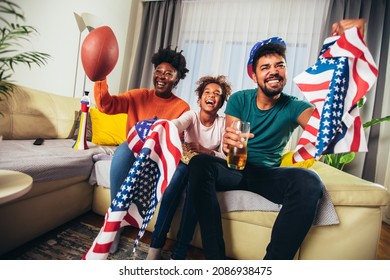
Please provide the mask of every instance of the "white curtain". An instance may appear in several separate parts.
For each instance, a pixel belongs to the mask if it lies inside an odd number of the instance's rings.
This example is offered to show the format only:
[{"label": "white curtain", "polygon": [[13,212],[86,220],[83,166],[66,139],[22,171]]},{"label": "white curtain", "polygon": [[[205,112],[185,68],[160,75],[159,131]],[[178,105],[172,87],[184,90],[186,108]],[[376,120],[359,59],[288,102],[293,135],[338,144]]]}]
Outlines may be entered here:
[{"label": "white curtain", "polygon": [[[386,188],[390,194],[390,123],[381,123],[381,132],[379,140],[378,154],[377,158],[378,166],[375,176],[375,182],[383,183],[385,188]],[[384,95],[383,110],[383,115],[390,115],[390,79],[387,79],[384,90],[386,94]],[[388,206],[387,209],[384,209],[384,215],[383,220],[388,224],[390,224],[390,206]],[[387,73],[390,73],[390,56],[388,56],[387,65]]]},{"label": "white curtain", "polygon": [[[178,45],[187,59],[187,67],[190,71],[185,80],[180,83],[176,93],[189,103],[192,109],[198,109],[197,98],[194,92],[197,80],[204,75],[227,75],[232,85],[233,92],[241,89],[252,88],[256,86],[247,74],[246,70],[249,53],[252,47],[257,42],[275,36],[283,37],[287,44],[288,83],[285,88],[284,92],[303,98],[297,87],[292,82],[293,77],[304,70],[316,61],[321,44],[320,36],[328,16],[329,0],[188,0],[183,0],[179,39]],[[223,115],[224,107],[220,111]]]}]

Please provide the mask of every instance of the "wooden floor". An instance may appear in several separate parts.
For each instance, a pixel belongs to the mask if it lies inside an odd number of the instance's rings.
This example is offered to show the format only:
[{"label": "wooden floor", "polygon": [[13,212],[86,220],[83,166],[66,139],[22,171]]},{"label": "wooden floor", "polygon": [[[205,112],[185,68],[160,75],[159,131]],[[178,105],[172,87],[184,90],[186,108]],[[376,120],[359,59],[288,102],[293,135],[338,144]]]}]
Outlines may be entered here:
[{"label": "wooden floor", "polygon": [[[390,260],[390,225],[382,222],[382,227],[380,241],[379,240],[377,259],[380,260]],[[79,217],[82,222],[93,225],[97,227],[101,227],[103,222],[103,217],[93,213],[93,211]],[[202,252],[202,250],[194,247],[189,248],[188,256],[192,259],[196,259],[200,260],[204,259]],[[33,241],[17,249],[2,257],[1,259],[12,259],[23,251],[23,247],[31,247],[34,241]],[[129,237],[135,238],[139,230],[130,227],[126,227],[123,234]],[[145,232],[145,233],[141,240],[146,243],[150,244],[151,236],[151,232]],[[164,248],[165,250],[169,250],[173,247],[174,241],[168,239]],[[38,238],[35,242],[39,242],[40,238]]]},{"label": "wooden floor", "polygon": [[[83,216],[84,222],[95,226],[100,227],[102,226],[103,217],[95,214],[91,212]],[[189,258],[199,260],[203,260],[204,258],[203,254],[201,249],[194,247],[190,247],[188,253]],[[123,233],[126,236],[135,239],[138,233],[138,229],[131,227],[126,227]],[[147,231],[146,230],[141,240],[142,241],[148,244],[152,243],[151,242],[151,233]],[[174,242],[173,240],[168,239],[163,249],[169,251],[173,248]]]},{"label": "wooden floor", "polygon": [[381,235],[379,243],[378,250],[377,259],[382,260],[390,260],[390,225],[386,223],[383,222],[382,225]]}]

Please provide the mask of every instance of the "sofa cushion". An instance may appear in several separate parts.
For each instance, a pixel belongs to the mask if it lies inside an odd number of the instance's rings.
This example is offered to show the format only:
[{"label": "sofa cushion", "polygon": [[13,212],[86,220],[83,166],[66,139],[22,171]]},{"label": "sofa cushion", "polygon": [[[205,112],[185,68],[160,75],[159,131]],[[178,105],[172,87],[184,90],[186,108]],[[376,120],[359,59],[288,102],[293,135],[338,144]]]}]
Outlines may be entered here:
[{"label": "sofa cushion", "polygon": [[[276,204],[257,194],[248,191],[240,190],[231,190],[233,191],[222,192],[218,192],[217,195],[220,205],[221,213],[251,211],[274,212],[280,211],[282,205]],[[325,188],[324,194],[319,203],[316,217],[314,221],[314,225],[331,225],[338,224],[339,220],[336,212],[328,193]],[[91,185],[98,185],[106,188],[110,188],[110,175],[111,159],[106,159],[104,160],[100,160],[96,162],[92,171],[89,181]],[[180,200],[183,204],[184,199]],[[179,208],[183,207],[181,204]],[[110,205],[106,205],[107,208]]]},{"label": "sofa cushion", "polygon": [[51,181],[79,176],[83,176],[85,179],[88,178],[93,166],[93,155],[103,153],[107,154],[112,153],[111,147],[104,147],[88,143],[90,149],[84,150],[74,150],[72,147],[75,141],[71,139],[46,139],[43,144],[39,146],[33,145],[33,140],[3,140],[0,146],[0,169],[8,169],[20,171],[28,174],[33,177],[34,182],[44,182]]},{"label": "sofa cushion", "polygon": [[105,114],[101,112],[95,108],[91,108],[90,113],[92,125],[92,142],[99,145],[118,145],[123,143],[126,139],[126,130],[127,114],[121,114],[111,115]]},{"label": "sofa cushion", "polygon": [[289,152],[283,154],[280,166],[284,167],[291,166],[299,167],[304,168],[309,168],[315,163],[315,159],[314,158],[306,160],[299,162],[293,162],[293,156],[294,152],[293,151],[289,151]]},{"label": "sofa cushion", "polygon": [[43,138],[47,139],[54,138],[72,138],[80,106],[80,100],[75,98],[61,96],[17,85],[11,95],[0,102],[0,112],[4,115],[0,117],[0,134],[5,139],[28,139]]}]

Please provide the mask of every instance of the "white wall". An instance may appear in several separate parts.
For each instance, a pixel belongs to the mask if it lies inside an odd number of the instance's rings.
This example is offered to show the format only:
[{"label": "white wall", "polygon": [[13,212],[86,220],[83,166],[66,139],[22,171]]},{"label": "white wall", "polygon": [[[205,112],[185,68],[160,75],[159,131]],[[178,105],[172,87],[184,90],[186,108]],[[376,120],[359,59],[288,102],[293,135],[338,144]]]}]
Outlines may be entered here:
[{"label": "white wall", "polygon": [[[76,67],[80,32],[74,16],[74,12],[80,14],[84,12],[91,13],[101,19],[102,24],[111,27],[118,41],[119,47],[119,59],[114,69],[108,77],[111,93],[119,93],[123,65],[129,64],[123,61],[124,57],[128,58],[126,46],[129,26],[135,25],[135,19],[129,17],[134,13],[134,1],[138,4],[139,0],[71,0],[64,1],[56,0],[14,0],[21,7],[25,17],[25,24],[35,27],[40,35],[31,37],[31,43],[27,49],[48,53],[52,56],[47,65],[41,67],[33,66],[31,70],[26,66],[15,66],[15,74],[11,77],[16,83],[64,96],[72,96],[74,91]],[[76,84],[76,98],[82,95],[84,80],[84,72],[79,58],[78,74]],[[93,91],[93,83],[87,79],[86,90]],[[88,33],[88,29],[82,32],[81,43]]]}]

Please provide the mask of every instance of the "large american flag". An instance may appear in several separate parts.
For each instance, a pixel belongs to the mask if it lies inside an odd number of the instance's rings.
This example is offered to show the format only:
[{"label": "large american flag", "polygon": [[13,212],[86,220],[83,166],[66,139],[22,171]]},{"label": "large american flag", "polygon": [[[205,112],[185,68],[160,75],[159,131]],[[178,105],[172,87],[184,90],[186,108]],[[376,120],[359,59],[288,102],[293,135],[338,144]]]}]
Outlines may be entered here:
[{"label": "large american flag", "polygon": [[316,63],[298,76],[293,79],[309,102],[315,105],[315,110],[308,122],[295,150],[293,157],[294,163],[312,158],[319,159],[322,154],[367,151],[367,146],[357,103],[363,97],[376,81],[378,73],[376,65],[362,37],[357,28],[347,29],[341,36],[333,36],[326,39]]},{"label": "large american flag", "polygon": [[83,257],[83,259],[106,259],[113,241],[118,230],[122,227],[129,225],[136,227],[140,229],[134,243],[133,252],[135,252],[137,245],[154,213],[157,205],[170,181],[181,158],[182,150],[178,131],[176,127],[172,122],[165,120],[152,119],[137,123],[129,132],[127,140],[129,147],[137,157],[134,163],[121,187],[106,213],[104,223],[98,235],[90,248]]}]

